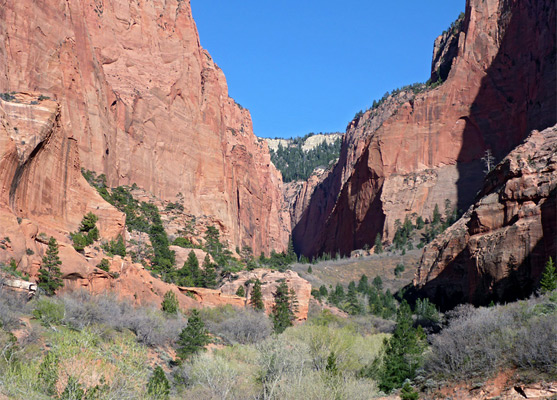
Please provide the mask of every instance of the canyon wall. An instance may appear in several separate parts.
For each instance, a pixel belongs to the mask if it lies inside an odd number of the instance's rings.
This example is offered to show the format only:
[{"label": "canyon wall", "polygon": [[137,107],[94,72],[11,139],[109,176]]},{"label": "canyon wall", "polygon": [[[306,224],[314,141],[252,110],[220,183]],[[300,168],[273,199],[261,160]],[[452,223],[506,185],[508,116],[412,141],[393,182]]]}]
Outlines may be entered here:
[{"label": "canyon wall", "polygon": [[387,243],[393,238],[395,222],[413,214],[430,218],[436,203],[442,209],[448,199],[452,206],[464,210],[472,203],[484,177],[481,159],[489,149],[498,161],[522,141],[530,131],[554,125],[556,121],[556,78],[555,5],[554,1],[468,0],[461,28],[451,31],[455,38],[442,38],[435,43],[433,67],[451,65],[446,81],[440,86],[419,92],[408,89],[391,96],[382,104],[355,118],[348,126],[338,164],[317,184],[293,231],[295,250],[307,256],[314,256],[324,252],[346,254],[367,244],[372,245],[378,232]]},{"label": "canyon wall", "polygon": [[267,144],[253,135],[250,114],[229,97],[224,74],[201,46],[188,0],[46,0],[38,3],[33,0],[10,1],[0,0],[0,92],[35,91],[60,102],[60,128],[78,149],[83,168],[106,174],[110,186],[134,183],[165,201],[183,197],[186,213],[214,220],[231,247],[249,245],[257,253],[286,249],[290,229],[288,213],[282,211],[281,177],[270,161]]},{"label": "canyon wall", "polygon": [[540,132],[534,131],[525,142],[510,153],[487,177],[477,200],[457,222],[425,248],[414,282],[415,289],[420,295],[429,297],[444,310],[463,302],[470,302],[476,305],[487,305],[490,301],[505,302],[528,296],[536,289],[548,258],[557,256],[557,125]]}]

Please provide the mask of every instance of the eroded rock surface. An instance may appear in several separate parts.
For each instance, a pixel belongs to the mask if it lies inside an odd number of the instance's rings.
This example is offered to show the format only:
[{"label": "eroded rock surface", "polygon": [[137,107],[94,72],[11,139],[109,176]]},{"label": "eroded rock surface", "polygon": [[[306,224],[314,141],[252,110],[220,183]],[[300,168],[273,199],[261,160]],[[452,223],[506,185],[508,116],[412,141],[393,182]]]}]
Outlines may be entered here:
[{"label": "eroded rock surface", "polygon": [[[52,97],[60,103],[61,111],[58,123],[78,150],[84,168],[106,174],[110,187],[135,184],[164,200],[174,200],[181,194],[188,214],[211,217],[218,222],[224,238],[234,247],[248,245],[257,253],[286,249],[290,229],[288,216],[282,212],[281,176],[270,162],[267,144],[253,135],[250,113],[229,97],[224,74],[200,44],[189,0],[95,0],[49,0],[38,3],[33,0],[3,1],[0,5],[0,92],[17,91],[34,91]],[[18,157],[27,157],[26,149],[20,149]]]},{"label": "eroded rock surface", "polygon": [[525,142],[510,153],[487,177],[478,199],[460,220],[425,248],[414,282],[420,293],[429,297],[445,309],[462,302],[469,302],[479,305],[495,301],[500,302],[513,300],[530,295],[536,289],[548,257],[557,255],[557,125],[540,132],[534,131]]},{"label": "eroded rock surface", "polygon": [[292,233],[296,250],[307,256],[314,256],[323,252],[348,254],[353,250],[372,244],[379,232],[387,243],[395,236],[395,220],[414,214],[430,219],[436,203],[442,209],[447,199],[455,207],[464,210],[471,204],[483,178],[481,157],[490,149],[496,160],[500,160],[526,137],[531,130],[553,126],[556,121],[555,3],[549,0],[517,2],[468,0],[461,29],[458,33],[458,54],[451,59],[447,80],[440,86],[417,94],[405,90],[390,98],[377,108],[367,111],[349,124],[338,164],[314,190],[309,203]]}]

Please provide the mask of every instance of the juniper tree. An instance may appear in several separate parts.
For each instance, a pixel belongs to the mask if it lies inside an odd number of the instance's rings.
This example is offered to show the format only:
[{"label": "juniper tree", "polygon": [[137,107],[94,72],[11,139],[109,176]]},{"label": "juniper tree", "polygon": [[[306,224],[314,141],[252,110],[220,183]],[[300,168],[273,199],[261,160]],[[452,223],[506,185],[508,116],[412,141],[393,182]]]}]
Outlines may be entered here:
[{"label": "juniper tree", "polygon": [[58,245],[56,240],[54,237],[50,237],[46,254],[43,258],[41,268],[39,269],[38,286],[40,289],[44,290],[45,294],[49,296],[54,295],[56,290],[64,285],[62,279],[62,275],[59,266],[62,264],[58,256]]},{"label": "juniper tree", "polygon": [[177,313],[179,309],[179,303],[175,293],[169,290],[165,293],[161,306],[161,310],[166,313],[169,314],[177,314]]}]

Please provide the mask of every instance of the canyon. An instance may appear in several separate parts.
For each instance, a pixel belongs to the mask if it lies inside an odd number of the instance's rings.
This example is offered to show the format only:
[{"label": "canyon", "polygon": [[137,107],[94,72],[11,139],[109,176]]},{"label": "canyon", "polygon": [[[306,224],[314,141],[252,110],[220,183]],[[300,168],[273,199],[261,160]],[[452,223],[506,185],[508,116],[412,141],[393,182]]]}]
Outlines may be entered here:
[{"label": "canyon", "polygon": [[[184,206],[181,215],[165,214],[167,228],[173,235],[192,219],[200,222],[191,243],[198,246],[207,226],[215,226],[229,249],[250,249],[255,255],[286,251],[290,235],[297,254],[312,258],[326,253],[344,255],[373,244],[378,235],[386,246],[392,242],[398,222],[406,217],[431,219],[435,207],[449,206],[468,213],[447,232],[426,248],[414,283],[421,292],[451,308],[454,293],[478,305],[492,299],[503,300],[520,284],[530,293],[540,276],[544,259],[557,250],[547,235],[555,235],[554,191],[529,188],[542,181],[551,187],[554,178],[549,171],[522,171],[529,179],[515,180],[524,164],[511,164],[508,153],[532,134],[520,150],[539,160],[551,160],[552,132],[556,119],[555,3],[549,0],[532,1],[468,0],[464,15],[434,42],[430,82],[397,89],[348,123],[337,164],[317,168],[308,180],[285,184],[271,160],[269,150],[280,142],[255,137],[249,112],[229,97],[225,75],[201,44],[188,0],[122,1],[47,0],[39,8],[33,0],[12,2],[0,1],[0,196],[1,263],[15,261],[18,269],[35,278],[50,235],[58,240],[67,288],[86,288],[97,293],[110,288],[142,302],[160,302],[165,291],[174,290],[184,308],[204,304],[246,304],[234,293],[240,283],[228,283],[217,291],[176,287],[151,277],[145,267],[127,258],[112,258],[108,273],[95,267],[104,256],[101,250],[78,253],[68,235],[78,229],[82,217],[91,210],[97,215],[101,240],[113,240],[121,236],[131,241],[124,214],[106,202],[82,177],[82,169],[105,175],[108,187],[123,185],[139,188],[140,196],[162,207],[175,201]],[[304,302],[299,320],[306,318],[310,287],[301,278],[282,276],[267,283],[265,305],[269,312],[273,285],[279,279],[289,279],[299,287],[298,296]],[[521,194],[495,200],[492,188],[519,185]],[[472,257],[483,244],[492,243],[498,259]],[[485,178],[483,157],[489,152],[500,165]],[[505,286],[512,268],[523,265],[516,284]],[[529,245],[518,227],[528,222]],[[314,135],[309,147],[326,138]],[[505,228],[505,240],[493,239]],[[182,261],[187,253],[178,249]]]},{"label": "canyon", "polygon": [[384,99],[378,106],[368,110],[351,121],[344,136],[340,159],[333,169],[300,185],[299,192],[289,195],[297,209],[293,214],[293,241],[297,252],[310,258],[323,253],[348,255],[353,250],[372,245],[378,233],[386,245],[393,240],[397,220],[403,221],[405,217],[430,219],[436,204],[442,209],[447,201],[462,212],[470,206],[482,184],[484,176],[482,159],[488,149],[498,162],[534,129],[541,130],[556,123],[555,6],[551,1],[508,2],[470,0],[467,4],[462,21],[435,42],[432,66],[432,81],[439,81],[439,76],[448,75],[443,83],[403,88]]}]

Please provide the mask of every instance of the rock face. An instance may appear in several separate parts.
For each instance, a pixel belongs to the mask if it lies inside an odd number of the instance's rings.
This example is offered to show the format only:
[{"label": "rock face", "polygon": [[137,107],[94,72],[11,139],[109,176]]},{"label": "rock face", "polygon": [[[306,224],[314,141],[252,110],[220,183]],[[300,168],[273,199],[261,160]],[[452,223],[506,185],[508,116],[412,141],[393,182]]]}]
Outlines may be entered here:
[{"label": "rock face", "polygon": [[[303,151],[309,151],[313,149],[319,145],[323,143],[331,144],[338,140],[342,138],[342,133],[330,133],[326,134],[315,134],[306,138],[303,143],[301,147]],[[292,144],[292,139],[272,139],[268,138],[264,139],[267,143],[270,150],[277,151],[279,146],[279,145],[285,148]]]},{"label": "rock face", "polygon": [[556,121],[555,3],[550,0],[535,1],[469,0],[458,38],[457,56],[440,59],[451,60],[447,80],[440,87],[416,94],[405,90],[391,97],[380,106],[366,112],[352,121],[348,127],[338,164],[315,189],[293,232],[294,245],[297,251],[307,256],[314,256],[323,252],[348,254],[353,250],[373,243],[378,232],[387,243],[394,237],[396,220],[412,214],[430,218],[436,203],[442,210],[447,199],[454,208],[465,209],[471,204],[483,178],[481,157],[490,149],[497,160],[501,159],[533,130],[553,126]]},{"label": "rock face", "polygon": [[61,105],[59,124],[79,153],[84,168],[106,174],[110,186],[134,183],[162,199],[171,200],[182,194],[187,213],[201,217],[208,216],[214,219],[231,247],[249,245],[256,253],[285,250],[290,229],[288,216],[282,213],[281,176],[271,164],[267,144],[253,135],[250,114],[229,97],[224,74],[201,47],[188,0],[94,0],[46,0],[39,4],[32,0],[0,1],[0,91],[35,91],[55,98]]},{"label": "rock face", "polygon": [[450,308],[461,302],[470,302],[477,305],[484,305],[493,300],[499,302],[510,301],[530,295],[537,287],[548,257],[557,255],[557,125],[540,132],[534,131],[525,142],[510,153],[487,177],[477,200],[459,221],[425,248],[414,282],[415,286],[421,294],[430,297],[443,308]]},{"label": "rock face", "polygon": [[266,312],[271,313],[274,302],[274,294],[278,285],[282,282],[286,282],[289,288],[295,292],[298,303],[298,310],[295,315],[297,321],[305,321],[307,318],[311,293],[311,284],[307,281],[299,276],[296,272],[289,270],[284,272],[262,269],[256,269],[252,271],[241,271],[236,279],[221,286],[220,291],[226,295],[234,295],[240,286],[244,286],[246,295],[245,302],[247,305],[251,296],[254,282],[258,279],[262,282],[262,296]]},{"label": "rock face", "polygon": [[81,175],[78,151],[76,141],[65,136],[61,127],[59,106],[56,102],[49,100],[39,100],[38,95],[26,94],[15,94],[10,101],[0,100],[0,237],[9,239],[0,253],[0,262],[7,262],[11,259],[15,259],[21,269],[30,269],[34,261],[39,261],[40,245],[37,240],[40,233],[51,235],[63,239],[69,232],[77,230],[82,218],[87,212],[92,211],[99,217],[98,227],[102,238],[111,240],[124,232],[124,215],[108,204],[92,189]]}]

